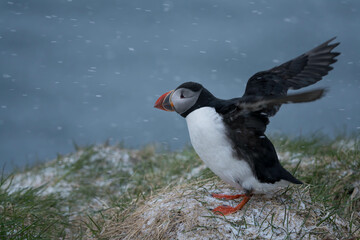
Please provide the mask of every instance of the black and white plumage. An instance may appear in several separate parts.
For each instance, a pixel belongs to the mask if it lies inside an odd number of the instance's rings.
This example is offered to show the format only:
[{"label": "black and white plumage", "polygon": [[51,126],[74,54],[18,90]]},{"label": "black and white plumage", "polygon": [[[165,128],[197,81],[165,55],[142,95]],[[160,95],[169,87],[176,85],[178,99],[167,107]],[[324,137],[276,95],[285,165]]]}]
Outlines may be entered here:
[{"label": "black and white plumage", "polygon": [[[223,180],[236,188],[245,190],[248,195],[252,193],[265,193],[281,186],[285,186],[291,183],[300,184],[302,183],[282,167],[278,159],[274,146],[264,134],[269,121],[269,117],[274,116],[282,104],[307,102],[314,101],[322,97],[325,92],[324,88],[300,93],[287,95],[288,89],[297,89],[311,85],[319,81],[332,69],[330,65],[336,62],[335,58],[340,53],[331,51],[340,43],[330,43],[335,39],[333,38],[292,60],[266,71],[258,72],[248,80],[244,95],[239,98],[227,100],[218,99],[199,83],[189,82],[183,84],[174,90],[164,94],[156,102],[155,107],[169,111],[176,111],[186,119],[192,145],[199,156],[211,170]],[[235,211],[221,208],[220,212],[227,214]]]}]

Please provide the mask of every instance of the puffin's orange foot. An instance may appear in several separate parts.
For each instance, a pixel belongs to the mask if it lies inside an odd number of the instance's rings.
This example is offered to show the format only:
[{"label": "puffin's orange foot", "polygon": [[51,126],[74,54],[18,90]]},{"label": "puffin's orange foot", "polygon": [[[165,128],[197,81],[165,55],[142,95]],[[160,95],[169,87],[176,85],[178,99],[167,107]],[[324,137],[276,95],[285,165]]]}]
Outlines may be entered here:
[{"label": "puffin's orange foot", "polygon": [[217,194],[213,193],[212,195],[211,193],[211,196],[218,199],[231,200],[236,199],[241,197],[245,197],[247,195],[243,194],[231,195],[221,194]]},{"label": "puffin's orange foot", "polygon": [[227,215],[235,212],[242,209],[245,204],[250,200],[251,196],[251,195],[249,196],[244,196],[243,200],[238,204],[235,208],[230,206],[222,206],[216,207],[216,208],[212,210],[215,214],[222,215]]},{"label": "puffin's orange foot", "polygon": [[224,206],[219,206],[212,210],[214,214],[221,215],[228,215],[237,211],[237,209],[230,206],[222,205]]}]

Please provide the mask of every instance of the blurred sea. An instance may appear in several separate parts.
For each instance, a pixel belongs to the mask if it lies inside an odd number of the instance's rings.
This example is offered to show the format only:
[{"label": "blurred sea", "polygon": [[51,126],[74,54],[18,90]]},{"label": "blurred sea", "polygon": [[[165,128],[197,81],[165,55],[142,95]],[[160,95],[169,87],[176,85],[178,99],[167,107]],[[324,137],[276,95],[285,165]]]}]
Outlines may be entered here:
[{"label": "blurred sea", "polygon": [[186,81],[199,81],[219,98],[230,98],[242,96],[248,78],[258,71],[265,70],[297,56],[334,36],[342,43],[337,50],[342,52],[334,70],[314,87],[326,87],[330,90],[326,97],[314,103],[283,106],[280,112],[272,119],[267,133],[279,133],[295,136],[319,132],[332,136],[338,132],[359,133],[360,129],[360,30],[360,1],[347,1],[285,1],[190,0],[176,1],[134,0],[130,1],[112,0],[105,1],[87,0],[44,0],[30,1],[10,0],[0,2],[0,165],[7,169],[53,158],[58,154],[72,151],[74,142],[80,145],[99,143],[109,140],[113,142],[123,142],[125,146],[136,147],[155,142],[161,143],[165,148],[174,149],[182,148],[189,140],[185,121],[176,114],[159,111],[153,108],[154,101],[163,93]]}]

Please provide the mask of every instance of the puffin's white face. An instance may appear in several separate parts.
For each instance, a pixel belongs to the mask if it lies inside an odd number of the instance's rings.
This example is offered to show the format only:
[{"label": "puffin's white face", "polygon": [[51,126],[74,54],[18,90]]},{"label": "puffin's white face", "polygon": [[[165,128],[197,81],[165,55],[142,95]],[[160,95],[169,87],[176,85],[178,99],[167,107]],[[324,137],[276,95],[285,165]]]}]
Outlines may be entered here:
[{"label": "puffin's white face", "polygon": [[156,101],[155,106],[157,108],[167,111],[175,111],[180,114],[184,113],[185,112],[191,108],[197,101],[201,92],[201,89],[197,91],[193,91],[187,88],[176,88],[178,89],[174,90],[168,92],[164,94]]},{"label": "puffin's white face", "polygon": [[185,88],[177,88],[173,93],[171,97],[171,100],[173,103],[174,108],[177,113],[181,114],[185,112],[193,106],[197,101],[201,92],[201,90],[195,92],[189,89]]}]

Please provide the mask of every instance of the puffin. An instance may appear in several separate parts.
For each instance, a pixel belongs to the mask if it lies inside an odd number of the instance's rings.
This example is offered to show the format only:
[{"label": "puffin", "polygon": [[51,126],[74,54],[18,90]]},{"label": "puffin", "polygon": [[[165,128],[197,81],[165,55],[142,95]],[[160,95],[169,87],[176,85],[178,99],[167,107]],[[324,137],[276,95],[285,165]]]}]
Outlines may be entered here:
[{"label": "puffin", "polygon": [[249,78],[243,96],[226,100],[215,97],[212,93],[199,83],[193,82],[185,82],[176,88],[160,96],[155,103],[154,107],[166,111],[174,111],[182,116],[186,121],[192,146],[198,155],[207,166],[225,182],[244,193],[235,195],[220,194],[212,193],[213,198],[229,200],[242,198],[241,202],[235,207],[225,205],[219,206],[212,210],[215,214],[226,215],[234,213],[242,208],[251,198],[255,194],[266,194],[291,184],[303,184],[280,164],[275,148],[265,133],[270,118],[278,112],[282,104],[311,102],[319,99],[325,95],[327,88],[321,88],[288,94],[288,89],[295,90],[314,84],[319,81],[333,69],[330,65],[336,62],[339,53],[332,50],[341,43],[333,43],[334,37],[309,51],[289,61],[265,71],[261,71]]}]

